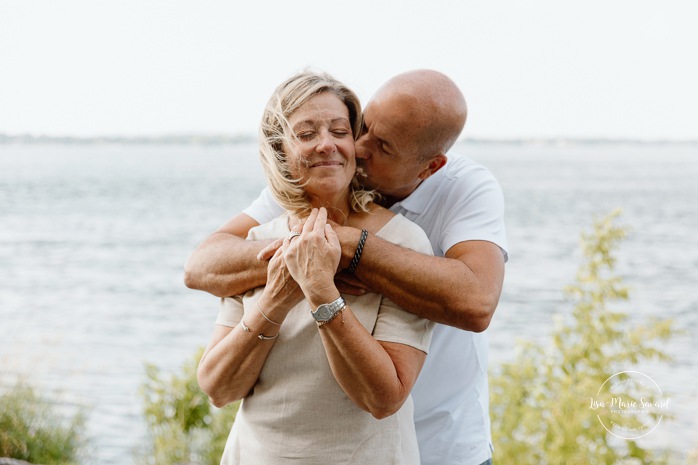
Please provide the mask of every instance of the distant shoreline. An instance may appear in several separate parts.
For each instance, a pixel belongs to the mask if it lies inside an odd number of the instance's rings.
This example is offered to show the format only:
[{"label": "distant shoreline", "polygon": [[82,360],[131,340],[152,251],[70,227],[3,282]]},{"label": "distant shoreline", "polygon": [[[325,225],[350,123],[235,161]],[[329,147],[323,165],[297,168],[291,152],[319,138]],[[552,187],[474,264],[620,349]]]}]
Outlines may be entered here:
[{"label": "distant shoreline", "polygon": [[[182,145],[199,146],[232,145],[256,143],[257,137],[249,135],[203,135],[191,134],[156,136],[104,136],[86,137],[35,135],[26,134],[14,135],[0,134],[0,145],[43,145],[47,144],[66,145]],[[698,140],[668,140],[660,139],[652,140],[630,139],[595,138],[578,138],[552,137],[550,138],[511,138],[507,139],[483,138],[466,138],[459,140],[457,144],[476,145],[515,145],[550,146],[607,145],[680,145],[687,146],[698,145]]]}]

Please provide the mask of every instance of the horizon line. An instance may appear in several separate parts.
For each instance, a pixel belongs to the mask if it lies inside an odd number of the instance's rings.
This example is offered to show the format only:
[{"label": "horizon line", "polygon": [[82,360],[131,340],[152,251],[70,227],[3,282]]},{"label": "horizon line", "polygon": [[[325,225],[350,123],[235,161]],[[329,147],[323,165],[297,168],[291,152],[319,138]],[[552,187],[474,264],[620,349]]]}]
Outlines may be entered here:
[{"label": "horizon line", "polygon": [[[59,144],[127,144],[136,145],[140,144],[167,145],[217,145],[251,143],[257,142],[257,136],[249,134],[227,134],[183,133],[139,135],[104,135],[90,136],[34,134],[28,133],[11,135],[4,133],[0,133],[0,145],[24,145],[48,143]],[[547,145],[594,144],[665,144],[688,145],[698,144],[698,139],[660,138],[604,137],[579,136],[532,136],[528,137],[463,137],[458,139],[456,144],[543,144]]]}]

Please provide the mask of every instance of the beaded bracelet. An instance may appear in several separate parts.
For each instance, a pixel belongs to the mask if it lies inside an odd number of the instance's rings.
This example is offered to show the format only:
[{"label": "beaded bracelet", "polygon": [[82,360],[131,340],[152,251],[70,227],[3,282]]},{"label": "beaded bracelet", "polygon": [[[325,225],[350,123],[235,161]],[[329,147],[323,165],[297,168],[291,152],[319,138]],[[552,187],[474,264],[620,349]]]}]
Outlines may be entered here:
[{"label": "beaded bracelet", "polygon": [[348,269],[349,272],[353,274],[358,266],[368,234],[367,230],[363,229],[353,258]]}]

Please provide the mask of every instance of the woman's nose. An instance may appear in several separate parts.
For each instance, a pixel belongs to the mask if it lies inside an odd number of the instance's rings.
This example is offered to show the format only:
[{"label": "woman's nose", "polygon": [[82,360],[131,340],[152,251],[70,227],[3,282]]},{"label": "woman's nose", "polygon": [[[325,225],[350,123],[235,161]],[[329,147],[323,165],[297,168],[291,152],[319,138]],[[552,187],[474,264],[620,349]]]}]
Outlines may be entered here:
[{"label": "woman's nose", "polygon": [[316,150],[321,153],[333,153],[336,148],[332,135],[328,132],[321,132],[319,136],[318,146],[317,144]]}]

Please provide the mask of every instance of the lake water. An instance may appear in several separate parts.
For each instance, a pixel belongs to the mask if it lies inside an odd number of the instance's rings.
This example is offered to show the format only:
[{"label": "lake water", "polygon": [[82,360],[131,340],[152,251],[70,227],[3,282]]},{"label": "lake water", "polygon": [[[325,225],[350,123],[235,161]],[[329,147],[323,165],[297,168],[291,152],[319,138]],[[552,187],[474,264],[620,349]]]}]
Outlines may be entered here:
[{"label": "lake water", "polygon": [[[194,246],[255,197],[264,183],[253,145],[189,146],[31,145],[0,147],[0,384],[9,385],[19,374],[38,386],[61,390],[64,401],[90,407],[88,431],[92,439],[94,464],[133,464],[132,449],[140,443],[144,430],[138,389],[144,380],[144,362],[174,371],[208,339],[217,309],[217,299],[182,286],[182,266]],[[541,146],[463,144],[456,149],[491,168],[501,183],[506,197],[510,256],[503,295],[490,329],[491,367],[512,358],[515,338],[543,338],[551,329],[553,315],[571,308],[560,290],[573,280],[580,258],[578,247],[580,231],[618,206],[624,210],[619,222],[633,229],[620,248],[618,269],[631,289],[630,302],[616,307],[632,313],[635,323],[653,317],[672,317],[686,333],[664,345],[675,361],[641,364],[633,368],[653,378],[671,396],[673,420],[642,440],[651,447],[667,447],[686,452],[698,445],[698,365],[693,356],[698,345],[698,251],[694,235],[698,228],[698,145],[609,145]]]}]

